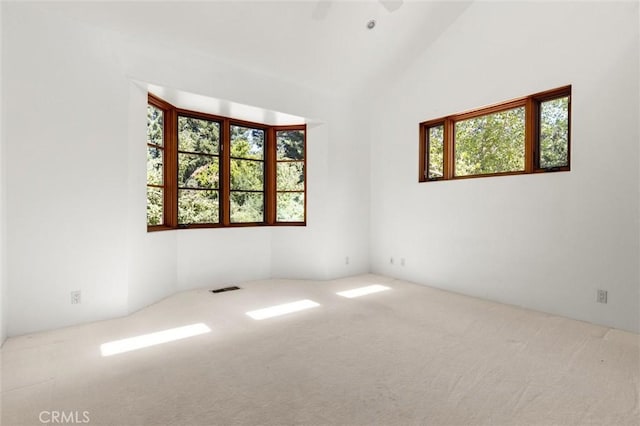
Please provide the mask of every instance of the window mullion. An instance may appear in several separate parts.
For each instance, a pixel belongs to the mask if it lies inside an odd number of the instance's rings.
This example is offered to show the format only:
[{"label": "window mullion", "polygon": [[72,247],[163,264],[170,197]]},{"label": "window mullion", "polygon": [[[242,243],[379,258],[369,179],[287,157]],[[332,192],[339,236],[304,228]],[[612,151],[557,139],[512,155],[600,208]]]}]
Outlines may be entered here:
[{"label": "window mullion", "polygon": [[428,130],[427,125],[421,124],[419,128],[420,145],[419,146],[419,182],[423,182],[427,181],[428,175],[428,160],[427,156],[428,150],[428,143],[427,139],[428,135]]},{"label": "window mullion", "polygon": [[526,99],[525,108],[525,173],[533,173],[535,166],[535,159],[537,132],[538,113],[537,102],[531,97]]},{"label": "window mullion", "polygon": [[443,164],[443,172],[445,181],[454,177],[454,140],[455,124],[452,118],[446,118],[444,122],[444,131]]},{"label": "window mullion", "polygon": [[165,208],[166,226],[173,228],[177,227],[178,208],[177,203],[177,119],[177,115],[173,108],[166,111],[165,138],[166,141],[165,158],[166,163],[165,168]]},{"label": "window mullion", "polygon": [[222,220],[221,221],[224,226],[230,226],[230,169],[231,171],[230,156],[231,148],[230,143],[231,125],[230,120],[224,119],[222,123],[222,136],[221,153],[222,159],[220,167],[222,174],[222,180],[220,188],[221,216]]},{"label": "window mullion", "polygon": [[268,129],[266,136],[266,148],[265,175],[266,179],[265,192],[265,201],[264,205],[265,209],[265,223],[272,226],[276,220],[276,174],[277,170],[276,157],[276,130],[272,127]]}]

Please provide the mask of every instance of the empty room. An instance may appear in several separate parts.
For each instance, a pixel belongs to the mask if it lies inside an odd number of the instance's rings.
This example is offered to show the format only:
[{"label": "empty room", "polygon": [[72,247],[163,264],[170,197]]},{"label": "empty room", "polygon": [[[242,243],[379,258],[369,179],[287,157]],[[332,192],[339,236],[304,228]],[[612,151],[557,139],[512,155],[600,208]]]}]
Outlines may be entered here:
[{"label": "empty room", "polygon": [[1,1],[0,172],[0,419],[2,425],[80,424],[115,425],[636,425],[640,423],[640,13],[639,1],[426,1],[396,0],[43,2]]}]

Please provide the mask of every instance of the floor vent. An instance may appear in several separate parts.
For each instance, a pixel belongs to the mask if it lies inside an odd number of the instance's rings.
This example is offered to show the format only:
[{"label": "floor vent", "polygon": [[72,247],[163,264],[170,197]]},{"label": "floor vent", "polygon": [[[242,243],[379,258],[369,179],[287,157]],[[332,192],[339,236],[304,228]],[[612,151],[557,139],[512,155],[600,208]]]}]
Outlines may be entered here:
[{"label": "floor vent", "polygon": [[231,286],[229,287],[228,287],[217,289],[210,290],[210,292],[215,293],[220,293],[229,291],[238,290],[241,288],[237,286]]}]

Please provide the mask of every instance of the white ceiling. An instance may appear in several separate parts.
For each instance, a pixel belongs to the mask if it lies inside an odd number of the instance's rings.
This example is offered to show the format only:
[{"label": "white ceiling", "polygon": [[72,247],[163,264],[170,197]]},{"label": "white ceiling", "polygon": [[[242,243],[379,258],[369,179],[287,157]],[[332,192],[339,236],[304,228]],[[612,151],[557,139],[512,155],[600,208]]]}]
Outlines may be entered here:
[{"label": "white ceiling", "polygon": [[235,102],[188,92],[176,89],[163,87],[151,84],[139,82],[151,93],[179,108],[227,117],[232,117],[237,119],[270,125],[281,125],[314,124],[312,120],[302,117]]},{"label": "white ceiling", "polygon": [[[349,94],[358,92],[390,78],[409,64],[412,58],[428,46],[468,6],[469,2],[438,2],[405,0],[400,9],[390,12],[377,0],[363,1],[325,0],[293,1],[126,2],[50,2],[39,4],[44,8],[90,24],[148,40],[176,44],[198,50],[245,68],[334,94]],[[374,18],[378,22],[374,30],[368,30],[365,23]]]}]

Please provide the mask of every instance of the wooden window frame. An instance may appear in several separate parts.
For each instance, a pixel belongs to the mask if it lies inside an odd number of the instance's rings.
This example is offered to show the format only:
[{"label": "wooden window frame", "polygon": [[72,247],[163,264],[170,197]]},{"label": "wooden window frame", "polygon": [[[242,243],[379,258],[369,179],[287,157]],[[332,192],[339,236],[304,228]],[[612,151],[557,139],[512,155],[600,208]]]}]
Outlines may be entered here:
[{"label": "wooden window frame", "polygon": [[[177,193],[175,187],[168,184],[172,179],[170,175],[170,170],[177,170],[177,153],[175,152],[176,146],[170,142],[171,135],[177,131],[174,127],[175,108],[170,104],[152,95],[148,95],[148,104],[149,104],[163,111],[163,145],[164,149],[163,162],[163,223],[156,225],[151,225],[147,224],[147,231],[156,231],[172,229],[172,224],[177,223]],[[175,198],[175,206],[172,204]]]},{"label": "wooden window frame", "polygon": [[[225,124],[225,131],[229,134],[228,141],[225,158],[225,165],[229,172],[225,177],[226,188],[225,192],[226,198],[225,203],[228,207],[228,211],[225,215],[224,226],[262,226],[272,224],[272,218],[268,215],[267,202],[267,188],[269,187],[270,173],[269,167],[267,164],[267,158],[268,146],[274,143],[270,141],[269,132],[269,127],[262,124],[252,123],[244,121],[229,119],[228,127]],[[231,126],[243,127],[248,129],[261,130],[264,132],[265,144],[262,160],[239,157],[231,157],[231,151],[230,130]],[[230,213],[230,198],[231,192],[254,192],[263,194],[263,222],[231,222]],[[262,191],[250,190],[235,190],[231,189],[231,178],[230,167],[232,159],[244,161],[254,161],[263,163],[263,187]]]},{"label": "wooden window frame", "polygon": [[445,166],[447,164],[446,157],[448,153],[446,141],[443,135],[443,176],[430,178],[428,167],[430,163],[430,151],[429,147],[430,137],[429,129],[442,126],[443,128],[443,134],[446,127],[445,120],[436,120],[431,120],[427,122],[421,123],[420,130],[420,141],[425,141],[420,143],[421,169],[422,170],[421,174],[425,181],[431,181],[444,180],[446,175]]},{"label": "wooden window frame", "polygon": [[[273,133],[272,138],[273,142],[271,155],[273,167],[272,179],[269,181],[273,184],[272,189],[275,195],[273,198],[273,205],[269,207],[274,221],[274,225],[279,226],[294,226],[300,223],[306,223],[307,216],[307,164],[306,160],[307,156],[307,135],[306,130],[304,131],[303,146],[303,160],[277,160],[277,133],[280,131],[284,131],[301,130],[299,126],[293,126],[277,126],[272,129]],[[279,192],[300,193],[301,191],[304,195],[304,211],[303,222],[281,221],[277,221],[277,196]],[[292,163],[301,162],[303,163],[303,168],[304,190],[297,190],[287,191],[283,190],[279,191],[277,189],[277,165],[281,162],[288,162]]]},{"label": "wooden window frame", "polygon": [[[570,171],[571,161],[571,85],[561,87],[496,104],[419,123],[419,182],[430,182],[437,181],[515,175],[564,171]],[[459,176],[455,176],[455,122],[480,117],[521,107],[525,108],[525,159],[524,170]],[[568,97],[567,158],[567,165],[560,167],[544,168],[540,167],[540,106],[543,102]],[[429,152],[429,128],[443,126],[444,130],[443,163],[443,176],[438,178],[428,178]]]},{"label": "wooden window frame", "polygon": [[[147,232],[182,229],[217,228],[236,228],[259,226],[306,226],[307,218],[307,157],[306,153],[307,141],[307,124],[286,125],[280,126],[270,125],[178,108],[150,93],[148,93],[148,103],[164,111],[164,142],[165,156],[163,164],[164,172],[163,224],[157,225],[147,225]],[[178,120],[179,116],[191,117],[220,123],[219,160],[219,223],[178,224]],[[230,209],[231,177],[230,173],[231,155],[230,129],[232,125],[261,130],[265,131],[265,150],[263,159],[264,165],[264,213],[262,222],[250,222],[232,223],[230,217]],[[304,221],[286,222],[277,221],[276,212],[276,180],[277,176],[276,133],[282,130],[300,130],[304,132],[304,190]]]},{"label": "wooden window frame", "polygon": [[220,227],[222,220],[222,188],[223,184],[221,179],[219,179],[218,191],[219,215],[217,223],[209,223],[179,224],[178,201],[180,188],[178,184],[179,154],[183,153],[197,155],[207,155],[207,154],[184,152],[179,151],[178,122],[180,117],[184,117],[219,123],[220,131],[219,150],[217,154],[208,155],[213,157],[218,157],[219,165],[219,172],[222,176],[223,161],[222,146],[223,122],[214,116],[194,111],[191,111],[173,107],[175,115],[175,130],[173,135],[172,144],[175,148],[175,162],[171,164],[175,167],[175,170],[170,170],[169,173],[172,178],[169,182],[175,187],[175,194],[172,200],[172,208],[175,212],[175,224],[168,229],[181,228],[179,229],[190,228],[207,228]]}]

